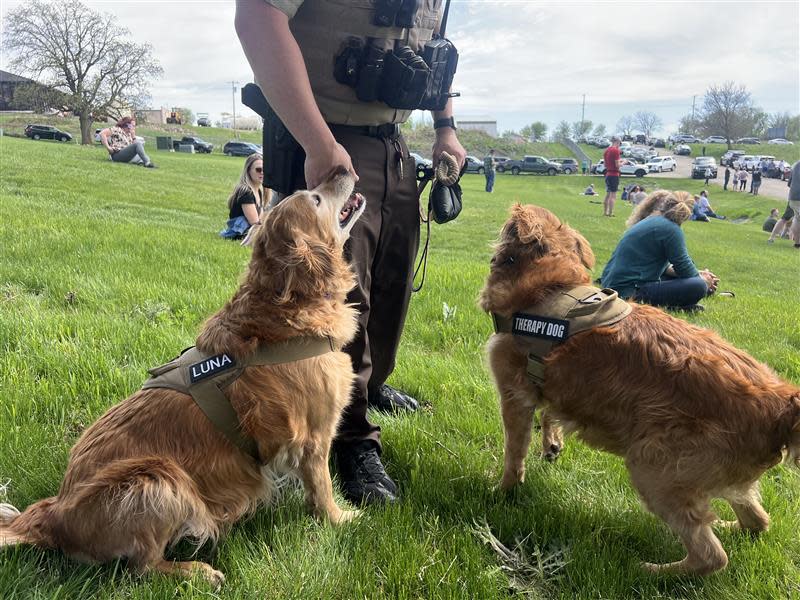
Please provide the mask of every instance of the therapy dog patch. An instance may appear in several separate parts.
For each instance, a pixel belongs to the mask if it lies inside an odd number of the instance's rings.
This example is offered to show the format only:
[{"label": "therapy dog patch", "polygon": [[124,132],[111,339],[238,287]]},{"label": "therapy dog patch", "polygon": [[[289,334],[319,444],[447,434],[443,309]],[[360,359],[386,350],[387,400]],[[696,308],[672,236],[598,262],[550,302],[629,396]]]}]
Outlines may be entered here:
[{"label": "therapy dog patch", "polygon": [[521,313],[515,313],[512,319],[512,333],[515,335],[520,335],[562,342],[568,338],[569,320],[556,319]]},{"label": "therapy dog patch", "polygon": [[190,381],[193,383],[212,376],[236,366],[235,360],[227,354],[223,353],[205,359],[189,366]]}]

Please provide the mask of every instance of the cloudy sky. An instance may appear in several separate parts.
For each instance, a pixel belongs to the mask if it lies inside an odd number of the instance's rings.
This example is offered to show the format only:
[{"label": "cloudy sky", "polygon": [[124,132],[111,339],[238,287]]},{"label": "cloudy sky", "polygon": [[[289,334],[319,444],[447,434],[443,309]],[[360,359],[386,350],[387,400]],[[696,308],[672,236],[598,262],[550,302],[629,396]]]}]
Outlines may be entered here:
[{"label": "cloudy sky", "polygon": [[[654,111],[664,121],[664,134],[673,131],[680,117],[690,112],[695,95],[698,107],[708,86],[730,80],[745,84],[759,107],[769,112],[783,111],[800,112],[800,2],[747,0],[742,2],[653,0],[633,2],[598,0],[592,2],[520,0],[516,1],[452,0],[448,34],[462,55],[453,87],[463,95],[455,100],[457,117],[488,116],[497,119],[500,130],[515,129],[538,119],[553,127],[561,120],[580,120],[582,97],[586,94],[585,118],[614,129],[620,116],[642,110]],[[233,28],[234,0],[118,0],[86,2],[98,10],[113,13],[137,40],[151,43],[165,73],[152,87],[153,106],[187,106],[196,112],[209,112],[215,120],[221,111],[232,111],[231,80],[243,84],[253,79]],[[0,4],[2,15],[25,2],[4,0]],[[249,113],[236,96],[237,113]]]}]

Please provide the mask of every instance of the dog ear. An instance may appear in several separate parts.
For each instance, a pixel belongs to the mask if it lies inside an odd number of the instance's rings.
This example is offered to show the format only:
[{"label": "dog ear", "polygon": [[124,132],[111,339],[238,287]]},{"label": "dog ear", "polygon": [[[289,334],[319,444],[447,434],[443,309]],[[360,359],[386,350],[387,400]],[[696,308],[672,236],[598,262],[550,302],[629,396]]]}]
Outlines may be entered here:
[{"label": "dog ear", "polygon": [[312,277],[319,279],[323,278],[326,279],[334,276],[334,258],[331,249],[323,243],[314,239],[306,233],[296,230],[296,234],[293,248],[291,252],[293,256],[295,264],[302,265]]},{"label": "dog ear", "polygon": [[574,230],[572,230],[575,239],[576,251],[581,260],[582,264],[588,269],[593,269],[595,264],[595,257],[591,248],[588,242],[581,234]]}]

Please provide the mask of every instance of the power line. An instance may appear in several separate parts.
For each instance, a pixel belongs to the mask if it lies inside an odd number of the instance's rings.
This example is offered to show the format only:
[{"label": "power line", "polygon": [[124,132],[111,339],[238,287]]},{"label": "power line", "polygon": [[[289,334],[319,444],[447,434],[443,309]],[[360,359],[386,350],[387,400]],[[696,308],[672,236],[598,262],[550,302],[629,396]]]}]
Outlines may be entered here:
[{"label": "power line", "polygon": [[232,123],[234,135],[238,140],[238,134],[236,130],[236,117],[235,106],[236,104],[235,99],[236,87],[239,82],[237,81],[231,81],[232,99],[232,106],[233,110],[232,115]]}]

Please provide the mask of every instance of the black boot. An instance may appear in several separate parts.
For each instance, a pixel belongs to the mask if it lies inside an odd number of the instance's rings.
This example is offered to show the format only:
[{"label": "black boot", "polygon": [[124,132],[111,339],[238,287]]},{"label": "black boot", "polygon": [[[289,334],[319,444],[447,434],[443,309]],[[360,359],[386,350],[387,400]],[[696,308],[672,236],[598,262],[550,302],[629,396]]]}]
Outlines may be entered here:
[{"label": "black boot", "polygon": [[419,409],[419,404],[417,400],[410,396],[386,384],[384,384],[368,392],[368,403],[369,407],[379,411],[391,413],[404,411],[413,412]]},{"label": "black boot", "polygon": [[398,491],[396,485],[386,472],[380,458],[377,444],[372,439],[351,443],[344,443],[338,442],[333,446],[335,461],[343,495],[348,501],[356,505],[389,503],[394,502],[398,499]]}]

